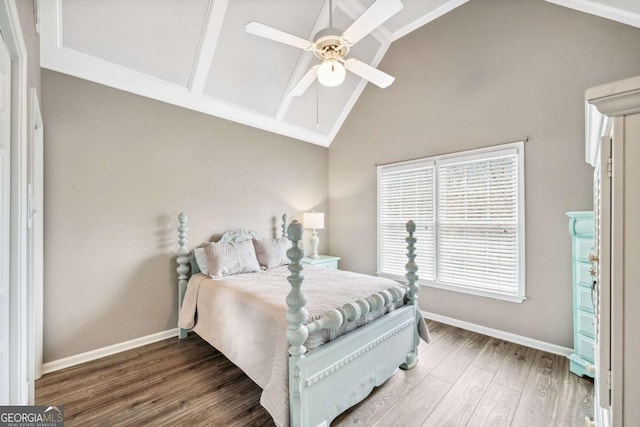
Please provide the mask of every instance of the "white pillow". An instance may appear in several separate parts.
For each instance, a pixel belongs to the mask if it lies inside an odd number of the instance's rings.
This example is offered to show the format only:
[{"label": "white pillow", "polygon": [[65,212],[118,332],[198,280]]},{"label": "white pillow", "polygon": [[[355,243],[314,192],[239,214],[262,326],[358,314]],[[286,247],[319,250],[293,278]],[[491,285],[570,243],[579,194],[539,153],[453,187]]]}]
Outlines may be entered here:
[{"label": "white pillow", "polygon": [[210,277],[217,277],[242,273],[247,273],[259,271],[260,269],[253,244],[251,240],[246,240],[239,242],[235,242],[223,243],[219,242],[206,245],[204,248],[207,258],[208,272]]},{"label": "white pillow", "polygon": [[253,240],[253,243],[257,259],[261,267],[268,269],[290,264],[290,261],[285,252],[291,247],[291,241],[285,237],[275,239],[271,239]]},{"label": "white pillow", "polygon": [[201,273],[205,275],[209,275],[208,265],[207,260],[207,255],[203,247],[198,247],[193,250],[193,254],[195,258],[196,262]]}]

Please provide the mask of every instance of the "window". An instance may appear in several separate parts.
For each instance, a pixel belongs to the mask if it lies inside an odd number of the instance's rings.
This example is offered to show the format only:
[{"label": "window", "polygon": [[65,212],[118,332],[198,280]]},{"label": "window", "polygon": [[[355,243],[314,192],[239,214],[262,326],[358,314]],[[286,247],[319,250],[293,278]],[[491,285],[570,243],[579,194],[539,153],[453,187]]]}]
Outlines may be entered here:
[{"label": "window", "polygon": [[406,261],[405,225],[408,220],[416,222],[417,253],[416,262],[419,268],[419,284],[519,302],[524,299],[524,218],[523,143],[519,142],[490,148],[387,165],[378,167],[378,273],[383,276],[399,279],[404,278]]}]

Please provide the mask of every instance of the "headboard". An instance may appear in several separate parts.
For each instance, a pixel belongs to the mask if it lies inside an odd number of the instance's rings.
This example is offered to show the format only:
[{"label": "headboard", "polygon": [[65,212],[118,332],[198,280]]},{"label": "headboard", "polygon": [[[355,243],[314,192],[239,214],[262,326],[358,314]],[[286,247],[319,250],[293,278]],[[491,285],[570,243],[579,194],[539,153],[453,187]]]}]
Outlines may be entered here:
[{"label": "headboard", "polygon": [[[239,242],[251,239],[258,239],[260,238],[257,232],[253,230],[246,231],[241,228],[234,231],[228,231],[223,234],[218,241],[223,243],[232,242]],[[200,272],[193,250],[192,249],[189,253],[190,276]],[[288,217],[286,213],[282,215],[282,236],[287,237]],[[188,217],[184,214],[185,236],[186,240],[186,230],[187,232],[186,223]],[[179,217],[180,224],[183,225]],[[177,231],[181,231],[179,227]]]}]

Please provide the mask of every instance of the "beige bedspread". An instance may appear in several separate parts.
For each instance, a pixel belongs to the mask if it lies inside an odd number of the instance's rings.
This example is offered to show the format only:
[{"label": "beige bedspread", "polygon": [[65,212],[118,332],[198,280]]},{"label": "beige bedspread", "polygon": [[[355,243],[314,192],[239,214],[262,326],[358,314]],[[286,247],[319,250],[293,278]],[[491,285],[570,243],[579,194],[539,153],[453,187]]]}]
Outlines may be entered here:
[{"label": "beige bedspread", "polygon": [[[290,273],[286,267],[279,267],[271,270],[225,277],[221,279],[212,279],[201,274],[194,275],[189,281],[179,319],[179,327],[193,330],[224,354],[262,388],[261,404],[272,416],[277,425],[284,426],[289,424],[288,399],[288,358],[286,332],[288,325],[285,318],[287,308],[285,299],[291,288],[286,278]],[[329,309],[339,307],[354,300],[367,297],[376,292],[398,286],[396,282],[386,279],[354,273],[309,266],[305,266],[303,273],[305,277],[302,288],[307,300],[309,322],[318,319]],[[419,331],[422,338],[429,343],[430,337],[424,321],[420,318]]]}]

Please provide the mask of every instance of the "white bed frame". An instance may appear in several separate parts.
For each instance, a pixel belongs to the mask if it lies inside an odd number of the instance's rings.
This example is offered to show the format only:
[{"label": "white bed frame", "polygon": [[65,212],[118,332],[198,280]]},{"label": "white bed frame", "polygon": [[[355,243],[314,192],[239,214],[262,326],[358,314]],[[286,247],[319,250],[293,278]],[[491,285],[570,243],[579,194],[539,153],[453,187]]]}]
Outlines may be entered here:
[{"label": "white bed frame", "polygon": [[[417,297],[418,290],[415,259],[415,225],[412,220],[408,222],[406,278],[408,282],[407,304],[308,353],[304,343],[310,333],[322,329],[338,330],[345,322],[352,322],[364,317],[371,311],[404,297],[399,293],[382,291],[368,297],[329,311],[320,319],[305,325],[307,319],[306,300],[303,291],[303,267],[300,261],[305,254],[300,245],[303,233],[303,226],[295,220],[287,226],[287,216],[283,215],[283,232],[292,242],[292,247],[286,252],[291,262],[288,268],[292,274],[287,278],[292,288],[286,299],[288,308],[286,318],[289,325],[287,332],[289,347],[289,395],[290,423],[291,427],[326,426],[340,414],[368,396],[375,386],[381,385],[400,368],[411,369],[416,365],[419,345]],[[183,212],[179,216],[179,250],[177,255],[180,309],[189,277],[190,252],[187,248],[187,216]],[[180,329],[179,338],[186,338],[188,330]],[[230,236],[246,233],[240,230]]]}]

